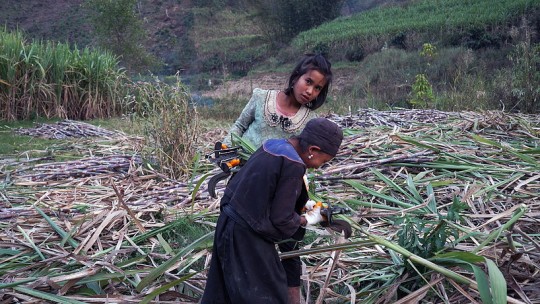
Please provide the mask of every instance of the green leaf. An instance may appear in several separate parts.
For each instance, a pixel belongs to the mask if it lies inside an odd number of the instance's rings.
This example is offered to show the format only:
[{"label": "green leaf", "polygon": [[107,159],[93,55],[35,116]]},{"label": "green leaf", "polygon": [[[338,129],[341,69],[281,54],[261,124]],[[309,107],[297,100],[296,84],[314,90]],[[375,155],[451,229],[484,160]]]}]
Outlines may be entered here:
[{"label": "green leaf", "polygon": [[437,211],[437,206],[435,198],[435,194],[432,186],[430,185],[432,184],[428,184],[427,187],[426,191],[429,199],[427,207],[434,215],[438,214]]},{"label": "green leaf", "polygon": [[493,295],[494,304],[507,304],[507,288],[506,281],[502,273],[496,264],[491,260],[486,258],[485,260],[487,265],[488,270],[491,289],[492,297]]},{"label": "green leaf", "polygon": [[350,185],[360,192],[365,192],[370,195],[377,197],[395,204],[402,207],[409,208],[414,207],[414,205],[406,203],[403,202],[390,196],[382,194],[367,187],[354,180],[345,180],[344,182]]},{"label": "green leaf", "polygon": [[10,288],[23,284],[35,281],[39,278],[33,277],[29,277],[31,278],[28,278],[20,280],[14,282],[6,283],[0,283],[0,291],[1,289]]},{"label": "green leaf", "polygon": [[41,251],[39,249],[28,235],[24,229],[20,226],[17,226],[18,230],[22,233],[24,238],[30,243],[30,245],[43,261],[45,258]]},{"label": "green leaf", "polygon": [[85,302],[81,302],[76,300],[70,299],[66,297],[54,295],[33,289],[24,287],[14,287],[13,289],[25,294],[41,299],[51,301],[58,303],[77,304],[85,304]]},{"label": "green leaf", "polygon": [[477,255],[473,253],[467,252],[451,251],[453,252],[449,252],[435,255],[429,260],[444,259],[448,258],[451,259],[456,259],[469,263],[479,263],[483,262],[485,258],[481,256]]},{"label": "green leaf", "polygon": [[497,142],[480,136],[475,134],[470,135],[475,141],[489,145],[494,146],[500,149],[508,152],[519,158],[524,161],[534,166],[538,166],[538,161],[535,159],[524,154],[517,152],[512,148],[507,146],[505,146]]},{"label": "green leaf", "polygon": [[240,145],[247,154],[243,155],[246,159],[257,150],[257,149],[254,144],[253,144],[248,140],[239,136],[238,135],[233,133],[232,136],[232,141],[236,146],[236,144]]},{"label": "green leaf", "polygon": [[434,181],[430,183],[432,186],[433,187],[443,187],[454,184],[456,182],[452,180],[440,180],[438,181]]},{"label": "green leaf", "polygon": [[440,149],[437,148],[433,146],[427,145],[429,144],[422,143],[416,140],[411,137],[403,135],[397,135],[395,136],[406,142],[419,147],[431,150],[436,152],[440,152]]},{"label": "green leaf", "polygon": [[413,178],[414,180],[414,181],[418,182],[422,180],[425,176],[432,173],[434,171],[432,170],[425,170],[427,171],[423,171],[419,173]]},{"label": "green leaf", "polygon": [[485,258],[468,252],[448,252],[450,253],[441,254],[436,256],[430,260],[440,265],[448,265],[453,267],[458,266],[463,268],[474,273],[481,299],[483,304],[492,304],[493,302],[492,297],[489,286],[489,282],[487,277],[485,273],[481,268],[474,264],[480,262],[480,263],[485,261]]},{"label": "green leaf", "polygon": [[66,232],[60,227],[47,215],[39,208],[37,206],[33,206],[36,211],[46,220],[49,224],[59,235],[63,240],[67,240],[67,241],[73,248],[77,248],[79,244]]},{"label": "green leaf", "polygon": [[209,239],[213,237],[214,233],[213,231],[201,237],[188,246],[179,251],[178,253],[152,271],[137,285],[136,289],[139,293],[146,287],[170,268],[180,259],[185,257],[186,254],[200,245],[205,243]]},{"label": "green leaf", "polygon": [[484,271],[479,267],[471,264],[474,273],[481,299],[484,304],[492,304],[493,302],[493,298],[489,288],[489,284],[488,279]]},{"label": "green leaf", "polygon": [[[192,202],[194,202],[198,191],[200,188],[203,182],[210,176],[211,176],[211,173],[206,173],[201,177],[195,186],[192,192],[191,199]],[[196,204],[192,204],[192,206],[194,205]]]},{"label": "green leaf", "polygon": [[522,150],[517,153],[526,154],[540,154],[540,148],[537,148],[535,149]]},{"label": "green leaf", "polygon": [[82,294],[83,292],[88,295],[97,295],[102,293],[103,291],[99,283],[97,282],[88,282],[85,287],[82,288],[77,291],[78,294]]},{"label": "green leaf", "polygon": [[163,237],[161,234],[158,234],[157,236],[158,240],[163,248],[167,254],[172,254],[173,251],[169,244]]},{"label": "green leaf", "polygon": [[130,270],[126,270],[122,272],[116,272],[112,273],[108,272],[100,272],[94,275],[89,276],[82,279],[75,284],[78,285],[85,285],[92,288],[92,285],[87,285],[90,283],[96,283],[98,284],[103,281],[108,281],[112,280],[125,281],[126,277],[130,275],[140,275],[146,273],[148,270],[148,268],[139,268],[141,269]]},{"label": "green leaf", "polygon": [[416,201],[416,205],[418,205],[422,204],[423,200],[420,194],[416,188],[416,186],[411,176],[409,175],[408,174],[406,179],[407,187],[407,188],[413,196]]},{"label": "green leaf", "polygon": [[19,254],[22,251],[10,249],[0,249],[0,256],[5,255],[11,256]]},{"label": "green leaf", "polygon": [[[190,179],[189,185],[188,185],[190,190],[193,183],[193,181],[197,174],[199,170],[200,166],[201,155],[198,151],[194,156],[192,162],[193,163],[192,168],[192,173]],[[194,190],[193,193],[195,193],[198,191]],[[192,199],[193,201],[193,196]]]},{"label": "green leaf", "polygon": [[399,208],[393,207],[386,205],[369,202],[366,202],[354,199],[345,199],[344,202],[351,205],[356,206],[362,206],[370,208],[374,208],[387,210],[400,211],[403,209]]},{"label": "green leaf", "polygon": [[389,178],[383,174],[379,172],[379,171],[372,168],[370,170],[379,178],[383,181],[388,185],[389,185],[397,191],[408,197],[410,200],[414,200],[414,198],[410,193],[406,191]]},{"label": "green leaf", "polygon": [[146,304],[151,302],[152,300],[153,299],[169,289],[170,288],[175,286],[185,281],[197,273],[192,273],[190,274],[182,277],[166,284],[156,289],[145,297],[143,299],[140,303],[142,304]]}]

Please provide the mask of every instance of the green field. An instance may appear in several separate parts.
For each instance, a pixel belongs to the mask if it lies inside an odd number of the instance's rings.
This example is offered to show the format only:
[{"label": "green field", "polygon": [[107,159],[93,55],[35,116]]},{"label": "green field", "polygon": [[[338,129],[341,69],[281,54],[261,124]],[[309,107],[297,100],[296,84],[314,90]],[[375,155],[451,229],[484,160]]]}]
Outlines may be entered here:
[{"label": "green field", "polygon": [[406,5],[386,8],[379,8],[349,17],[340,18],[311,30],[302,33],[294,39],[293,44],[297,49],[309,49],[323,45],[330,47],[333,52],[337,52],[341,49],[356,45],[368,44],[371,39],[380,42],[387,42],[399,34],[415,34],[424,35],[442,41],[448,40],[451,36],[462,35],[468,31],[479,30],[494,31],[498,28],[505,27],[509,23],[519,24],[519,19],[525,15],[538,13],[540,2],[532,0],[506,0],[502,1],[482,0],[438,0],[436,1],[416,1]]}]

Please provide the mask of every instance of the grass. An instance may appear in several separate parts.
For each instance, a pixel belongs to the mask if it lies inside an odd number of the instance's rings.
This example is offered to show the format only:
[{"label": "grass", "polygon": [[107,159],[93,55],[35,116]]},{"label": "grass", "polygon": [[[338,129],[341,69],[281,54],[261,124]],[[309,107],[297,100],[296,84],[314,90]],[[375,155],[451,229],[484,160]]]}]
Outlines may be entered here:
[{"label": "grass", "polygon": [[24,121],[10,122],[0,121],[0,155],[14,155],[22,157],[34,157],[43,156],[52,144],[61,142],[63,141],[56,140],[42,139],[24,135],[19,135],[13,132],[16,128],[27,128],[35,126],[35,123],[41,123],[54,122],[57,120],[48,120],[42,119],[35,121]]},{"label": "grass", "polygon": [[106,119],[95,119],[87,121],[89,123],[96,126],[111,130],[117,130],[125,133],[129,135],[138,136],[144,136],[144,119],[132,119],[126,116],[122,117],[114,117]]},{"label": "grass", "polygon": [[[51,147],[58,145],[65,145],[77,139],[68,140],[62,139],[48,139],[19,134],[14,131],[20,128],[31,128],[41,124],[51,124],[60,121],[60,119],[48,119],[42,118],[37,120],[5,121],[0,121],[0,155],[21,155],[23,152],[25,157],[36,157],[45,155],[50,153]],[[144,134],[143,129],[143,124],[142,120],[131,120],[126,117],[116,117],[107,119],[96,119],[88,121],[90,124],[110,130],[117,130],[133,136],[141,136]]]}]

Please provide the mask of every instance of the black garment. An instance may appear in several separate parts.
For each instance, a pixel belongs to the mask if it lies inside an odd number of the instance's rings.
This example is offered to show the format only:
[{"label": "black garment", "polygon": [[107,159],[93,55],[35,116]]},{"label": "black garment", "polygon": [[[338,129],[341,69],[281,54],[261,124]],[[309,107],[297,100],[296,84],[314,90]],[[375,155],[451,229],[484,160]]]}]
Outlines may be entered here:
[{"label": "black garment", "polygon": [[287,287],[285,273],[275,248],[275,244],[262,238],[251,229],[245,228],[223,213],[218,220],[215,234],[212,259],[204,293],[200,304],[230,304],[281,303],[286,304],[288,300]]},{"label": "black garment", "polygon": [[222,206],[230,204],[247,223],[254,230],[265,238],[276,242],[288,239],[300,228],[300,211],[308,199],[303,177],[307,168],[297,153],[287,140],[271,140],[266,141],[249,159],[239,172],[229,181],[221,202]]},{"label": "black garment", "polygon": [[[302,284],[300,278],[302,271],[301,266],[301,262],[300,257],[294,257],[292,258],[285,259],[281,261],[286,274],[287,282],[287,287],[298,287]],[[291,251],[299,249],[297,241],[287,241],[289,242],[280,243],[279,248],[282,253]]]},{"label": "black garment", "polygon": [[[299,240],[303,237],[305,230],[300,227],[300,212],[308,198],[303,179],[306,167],[292,146],[285,140],[269,140],[253,154],[245,165],[230,181],[221,202],[222,211],[216,229],[212,259],[202,303],[287,303],[287,286],[300,286],[300,258],[284,260],[285,270],[276,251],[275,242],[289,239],[293,237]],[[285,242],[278,245],[286,252],[294,247],[294,242]]]}]

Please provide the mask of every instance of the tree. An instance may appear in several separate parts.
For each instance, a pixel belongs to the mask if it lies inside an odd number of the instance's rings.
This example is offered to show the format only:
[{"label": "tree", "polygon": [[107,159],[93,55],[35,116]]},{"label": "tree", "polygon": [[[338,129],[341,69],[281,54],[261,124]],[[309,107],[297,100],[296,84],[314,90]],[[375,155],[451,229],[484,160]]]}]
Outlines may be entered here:
[{"label": "tree", "polygon": [[87,0],[86,6],[91,12],[91,21],[97,35],[98,42],[100,46],[111,51],[115,54],[120,57],[121,62],[129,69],[133,71],[141,71],[155,64],[155,59],[145,49],[143,43],[146,37],[142,22],[136,11],[137,0]]}]

